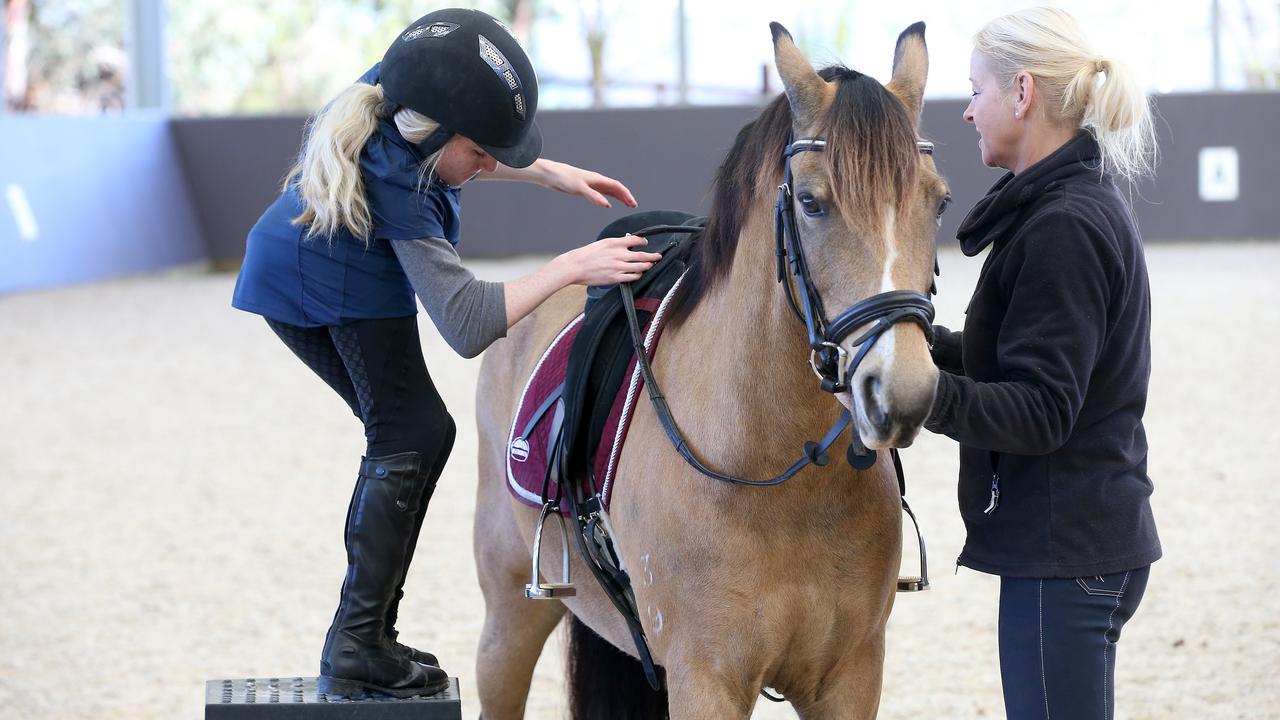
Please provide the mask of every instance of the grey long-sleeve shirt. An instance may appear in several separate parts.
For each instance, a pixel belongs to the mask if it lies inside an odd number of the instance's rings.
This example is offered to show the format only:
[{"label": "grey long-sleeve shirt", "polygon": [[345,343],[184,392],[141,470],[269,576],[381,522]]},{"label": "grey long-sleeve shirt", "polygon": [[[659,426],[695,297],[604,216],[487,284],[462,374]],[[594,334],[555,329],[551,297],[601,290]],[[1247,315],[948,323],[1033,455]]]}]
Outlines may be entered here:
[{"label": "grey long-sleeve shirt", "polygon": [[504,287],[502,283],[479,280],[462,263],[454,247],[441,237],[412,240],[392,240],[391,245],[415,292],[437,328],[451,348],[464,357],[474,358],[497,339],[506,336],[507,324]]}]

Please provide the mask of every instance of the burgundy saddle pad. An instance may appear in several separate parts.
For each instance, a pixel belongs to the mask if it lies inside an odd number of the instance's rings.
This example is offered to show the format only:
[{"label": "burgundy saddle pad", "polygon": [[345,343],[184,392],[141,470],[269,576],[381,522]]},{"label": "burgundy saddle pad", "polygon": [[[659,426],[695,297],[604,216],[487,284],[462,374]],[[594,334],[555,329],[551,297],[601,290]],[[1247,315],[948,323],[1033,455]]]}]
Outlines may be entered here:
[{"label": "burgundy saddle pad", "polygon": [[[509,491],[521,502],[532,507],[542,508],[544,495],[550,501],[558,501],[559,489],[548,477],[548,463],[563,412],[560,396],[573,343],[586,315],[580,313],[555,338],[539,359],[522,392],[508,437],[506,468]],[[641,373],[632,356],[622,384],[617,390],[599,444],[593,451],[592,471],[594,487],[598,488],[605,508],[609,507],[619,456],[644,383]],[[660,302],[655,298],[636,298],[636,309],[654,313],[643,329],[647,356],[652,361],[665,321],[669,304],[680,284],[679,280]],[[562,506],[561,513],[568,515],[568,509]]]}]

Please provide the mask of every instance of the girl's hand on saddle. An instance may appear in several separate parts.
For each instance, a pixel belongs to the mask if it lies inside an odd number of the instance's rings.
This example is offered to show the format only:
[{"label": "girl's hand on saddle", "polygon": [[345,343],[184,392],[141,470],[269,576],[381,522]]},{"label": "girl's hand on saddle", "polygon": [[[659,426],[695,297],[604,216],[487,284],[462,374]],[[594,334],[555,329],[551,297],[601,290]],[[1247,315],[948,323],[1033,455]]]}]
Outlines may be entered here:
[{"label": "girl's hand on saddle", "polygon": [[568,194],[584,197],[595,205],[604,208],[612,207],[607,197],[615,198],[631,209],[637,207],[637,203],[628,188],[619,181],[601,174],[563,163],[547,160],[538,160],[545,175],[545,185],[554,190]]},{"label": "girl's hand on saddle", "polygon": [[634,281],[661,258],[660,254],[630,249],[638,245],[644,245],[648,242],[642,237],[628,235],[623,237],[605,238],[563,254],[551,261],[557,271],[562,272],[567,284],[574,284],[595,286]]}]

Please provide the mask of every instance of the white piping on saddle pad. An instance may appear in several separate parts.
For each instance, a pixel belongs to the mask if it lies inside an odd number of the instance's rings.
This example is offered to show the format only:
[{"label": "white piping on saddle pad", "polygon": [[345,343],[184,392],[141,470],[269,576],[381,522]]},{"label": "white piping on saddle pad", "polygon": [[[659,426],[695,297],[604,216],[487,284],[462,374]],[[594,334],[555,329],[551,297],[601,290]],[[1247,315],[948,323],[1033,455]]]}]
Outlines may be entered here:
[{"label": "white piping on saddle pad", "polygon": [[557,335],[538,361],[530,375],[520,395],[520,400],[515,412],[508,438],[506,458],[506,467],[509,486],[518,496],[541,507],[542,503],[541,495],[525,490],[514,478],[511,462],[511,450],[515,437],[515,430],[521,415],[529,388],[536,377],[543,364],[564,336],[585,319],[585,313],[581,313],[572,321]]},{"label": "white piping on saddle pad", "polygon": [[[625,421],[629,416],[636,396],[642,369],[638,365],[633,371],[611,451],[601,494],[603,498],[608,498],[611,484],[614,477],[622,445],[622,437],[630,423]],[[686,274],[682,273],[661,302],[653,317],[644,341],[646,355],[652,348],[657,332],[661,327],[663,317],[670,303]]]}]

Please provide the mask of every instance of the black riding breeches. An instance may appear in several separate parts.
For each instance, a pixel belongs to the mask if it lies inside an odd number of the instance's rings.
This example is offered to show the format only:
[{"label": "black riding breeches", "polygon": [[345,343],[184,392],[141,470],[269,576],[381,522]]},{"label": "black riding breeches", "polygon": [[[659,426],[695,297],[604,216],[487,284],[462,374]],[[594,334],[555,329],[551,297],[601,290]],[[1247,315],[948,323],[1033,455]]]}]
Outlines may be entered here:
[{"label": "black riding breeches", "polygon": [[361,320],[342,325],[307,328],[267,319],[269,326],[292,351],[345,401],[364,426],[368,457],[380,457],[402,452],[421,452],[423,470],[438,474],[451,452],[456,427],[435,387],[425,365],[415,316],[387,319]]}]

